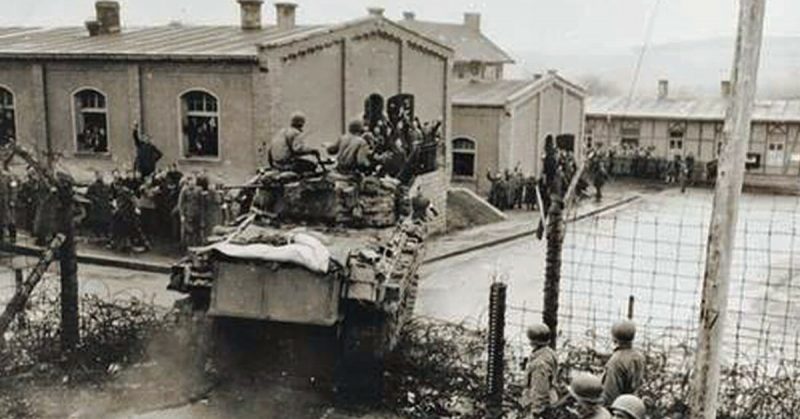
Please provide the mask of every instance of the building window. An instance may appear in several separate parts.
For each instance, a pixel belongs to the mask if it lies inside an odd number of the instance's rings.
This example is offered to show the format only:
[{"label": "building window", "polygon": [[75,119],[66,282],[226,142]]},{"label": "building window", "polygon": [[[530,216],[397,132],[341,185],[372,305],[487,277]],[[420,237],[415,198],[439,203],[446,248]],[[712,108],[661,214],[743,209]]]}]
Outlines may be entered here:
[{"label": "building window", "polygon": [[586,129],[584,135],[585,141],[585,145],[587,149],[591,149],[592,148],[594,144],[593,137],[593,130],[591,129]]},{"label": "building window", "polygon": [[3,146],[10,142],[15,141],[16,135],[15,119],[14,96],[10,91],[0,86],[0,146]]},{"label": "building window", "polygon": [[639,147],[640,129],[640,124],[636,121],[623,121],[621,129],[621,145],[624,147],[630,147],[634,148]]},{"label": "building window", "polygon": [[670,138],[669,147],[671,151],[679,151],[683,149],[683,141],[684,135],[683,131],[678,131],[672,130],[674,131],[670,131]]},{"label": "building window", "polygon": [[475,177],[476,161],[476,142],[467,138],[457,138],[452,141],[453,167],[452,175],[455,177]]},{"label": "building window", "polygon": [[784,143],[777,143],[773,142],[768,144],[767,162],[766,162],[768,166],[783,166],[784,162]]},{"label": "building window", "polygon": [[745,166],[747,170],[753,170],[761,168],[761,153],[748,152],[747,155],[746,165]]},{"label": "building window", "polygon": [[215,96],[203,91],[191,91],[181,95],[182,117],[182,137],[184,156],[189,158],[194,157],[219,157],[219,111],[218,100]]},{"label": "building window", "polygon": [[106,95],[94,89],[84,89],[75,93],[73,99],[75,121],[76,151],[80,153],[105,153],[109,151],[108,146],[108,126],[107,103]]}]

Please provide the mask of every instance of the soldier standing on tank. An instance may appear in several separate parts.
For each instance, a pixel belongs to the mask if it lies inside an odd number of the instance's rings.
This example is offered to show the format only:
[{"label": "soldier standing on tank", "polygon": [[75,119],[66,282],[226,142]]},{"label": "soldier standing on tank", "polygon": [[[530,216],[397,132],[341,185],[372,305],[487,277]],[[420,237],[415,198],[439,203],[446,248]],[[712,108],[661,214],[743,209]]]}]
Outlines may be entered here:
[{"label": "soldier standing on tank", "polygon": [[522,398],[522,404],[532,415],[533,419],[550,418],[552,413],[551,409],[557,401],[557,394],[555,390],[555,382],[557,377],[558,365],[556,354],[550,347],[551,339],[551,331],[547,325],[540,323],[527,328],[527,336],[532,349],[530,357],[526,360],[525,373],[525,380]]},{"label": "soldier standing on tank", "polygon": [[609,409],[615,419],[645,419],[646,412],[646,408],[642,400],[633,395],[627,394],[618,397],[614,402]]},{"label": "soldier standing on tank", "polygon": [[566,408],[574,417],[580,419],[611,419],[612,417],[609,411],[603,405],[603,386],[599,377],[586,373],[580,373],[575,376],[568,387],[569,394],[574,399],[577,404],[574,408]]},{"label": "soldier standing on tank", "polygon": [[636,332],[636,326],[632,321],[626,320],[613,325],[611,332],[615,345],[614,352],[606,364],[603,379],[603,396],[607,403],[611,403],[623,394],[635,394],[643,382],[645,367],[645,358],[640,352],[632,347]]}]

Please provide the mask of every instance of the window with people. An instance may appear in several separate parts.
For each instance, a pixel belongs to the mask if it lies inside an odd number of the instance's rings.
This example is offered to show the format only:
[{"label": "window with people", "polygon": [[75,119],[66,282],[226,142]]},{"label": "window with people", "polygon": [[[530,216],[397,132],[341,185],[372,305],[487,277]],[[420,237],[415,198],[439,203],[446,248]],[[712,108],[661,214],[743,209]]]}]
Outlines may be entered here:
[{"label": "window with people", "polygon": [[94,89],[83,89],[74,94],[73,101],[75,120],[76,150],[80,153],[105,153],[109,151],[108,144],[108,130],[107,99],[105,95],[99,91]]},{"label": "window with people", "polygon": [[456,177],[475,177],[476,153],[476,146],[475,141],[467,138],[457,138],[452,141],[453,147],[453,170],[452,174]]},{"label": "window with people", "polygon": [[0,86],[0,146],[3,146],[11,142],[15,141],[16,135],[15,118],[14,97],[10,90],[7,89]]},{"label": "window with people", "polygon": [[184,156],[188,158],[214,158],[219,157],[219,108],[218,99],[210,93],[203,91],[191,91],[181,95],[182,117],[182,136]]}]

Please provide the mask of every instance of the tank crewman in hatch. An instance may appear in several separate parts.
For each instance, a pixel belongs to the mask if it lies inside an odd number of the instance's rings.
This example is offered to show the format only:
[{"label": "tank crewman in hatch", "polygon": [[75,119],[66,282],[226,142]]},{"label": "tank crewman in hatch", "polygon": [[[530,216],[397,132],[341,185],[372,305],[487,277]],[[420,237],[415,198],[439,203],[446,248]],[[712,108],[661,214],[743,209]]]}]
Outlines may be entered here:
[{"label": "tank crewman in hatch", "polygon": [[613,325],[611,332],[616,347],[611,357],[606,364],[606,369],[603,379],[603,396],[608,405],[624,394],[634,394],[643,382],[645,366],[645,358],[641,353],[633,348],[633,342],[636,331],[635,323],[626,319]]},{"label": "tank crewman in hatch", "polygon": [[269,161],[271,166],[281,171],[293,171],[297,173],[303,173],[314,172],[317,167],[317,163],[304,157],[314,155],[319,162],[320,156],[319,151],[308,147],[303,143],[303,131],[306,123],[306,119],[305,115],[299,112],[295,112],[291,117],[290,126],[279,131],[272,140],[268,153]]},{"label": "tank crewman in hatch", "polygon": [[532,348],[531,356],[526,360],[524,388],[522,398],[522,405],[528,409],[534,419],[550,417],[551,408],[557,401],[557,394],[555,390],[555,384],[558,368],[558,363],[556,355],[549,345],[551,341],[551,330],[547,325],[540,323],[527,328],[527,336]]},{"label": "tank crewman in hatch", "polygon": [[355,119],[351,121],[348,126],[348,133],[340,137],[337,142],[326,146],[327,152],[330,154],[337,155],[337,171],[344,174],[361,173],[367,173],[371,171],[372,165],[370,158],[371,150],[369,145],[363,137],[364,130],[363,121]]}]

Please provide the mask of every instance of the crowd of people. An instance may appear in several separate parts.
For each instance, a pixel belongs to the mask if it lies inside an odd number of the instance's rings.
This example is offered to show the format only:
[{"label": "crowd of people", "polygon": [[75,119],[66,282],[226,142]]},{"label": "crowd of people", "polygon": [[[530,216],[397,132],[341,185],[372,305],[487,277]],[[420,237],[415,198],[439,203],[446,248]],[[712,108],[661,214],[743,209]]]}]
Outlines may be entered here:
[{"label": "crowd of people", "polygon": [[550,328],[544,324],[535,324],[528,328],[527,336],[532,349],[523,366],[525,371],[521,404],[527,409],[533,419],[543,419],[559,417],[562,412],[569,412],[571,417],[586,419],[645,419],[646,408],[643,402],[636,394],[644,382],[645,370],[645,359],[642,353],[634,348],[636,325],[631,321],[626,320],[616,323],[610,331],[614,344],[613,353],[606,363],[602,377],[587,373],[576,374],[571,380],[566,397],[559,398],[556,388],[559,367],[557,354],[550,346],[553,337]]},{"label": "crowd of people", "polygon": [[[132,169],[125,171],[114,169],[110,173],[94,172],[94,181],[87,185],[75,185],[74,194],[78,209],[75,217],[79,231],[117,251],[130,252],[144,252],[151,248],[152,239],[167,243],[180,242],[184,247],[203,246],[214,225],[221,224],[226,213],[225,193],[220,185],[212,185],[206,173],[183,174],[175,164],[159,170],[157,163],[163,157],[160,151],[136,125],[133,131],[136,158]],[[30,233],[36,245],[44,246],[60,231],[61,199],[58,187],[33,167],[29,168],[20,178],[6,168],[0,169],[0,240],[16,240],[17,228]]]},{"label": "crowd of people", "polygon": [[[703,175],[691,152],[685,156],[676,153],[671,160],[654,156],[654,147],[643,147],[622,146],[610,148],[600,147],[589,148],[586,152],[586,168],[582,173],[577,185],[576,192],[579,198],[590,197],[589,186],[594,187],[594,196],[597,201],[602,200],[602,187],[613,177],[628,177],[658,181],[679,186],[683,192],[699,178],[712,179],[717,167],[708,164]],[[548,201],[548,195],[545,191],[548,170],[551,177],[557,172],[561,175],[565,189],[569,185],[574,175],[578,170],[574,153],[568,150],[557,148],[552,144],[552,137],[548,136],[545,140],[546,153],[542,176],[538,178],[532,175],[524,175],[518,167],[511,171],[507,169],[502,173],[486,172],[491,185],[487,201],[500,210],[526,209],[531,210],[538,209],[540,200]],[[548,149],[552,149],[549,158],[547,153]],[[549,207],[545,201],[545,210]],[[548,158],[554,162],[548,163]]]},{"label": "crowd of people", "polygon": [[[524,209],[531,210],[539,209],[541,200],[544,212],[548,209],[554,182],[558,176],[559,184],[559,192],[562,197],[578,170],[576,160],[573,151],[556,148],[552,136],[547,136],[545,140],[545,154],[542,173],[539,179],[532,175],[525,176],[518,167],[513,171],[505,170],[503,174],[487,172],[487,178],[491,183],[488,202],[500,210]],[[587,154],[587,166],[576,186],[576,193],[581,199],[589,196],[589,186],[593,186],[595,190],[594,196],[597,201],[602,200],[602,189],[609,177],[606,156],[594,150],[590,150]]]},{"label": "crowd of people", "polygon": [[[704,175],[697,165],[694,155],[690,152],[684,156],[676,154],[670,159],[656,156],[654,146],[644,147],[625,145],[607,148],[601,147],[596,151],[601,154],[605,160],[610,175],[617,177],[630,177],[642,179],[648,179],[665,182],[669,184],[679,184],[684,191],[686,186]],[[706,180],[712,178],[711,169],[707,167],[705,175]]]},{"label": "crowd of people", "polygon": [[[153,240],[169,243],[179,242],[185,247],[195,247],[205,244],[214,226],[224,224],[249,211],[253,196],[251,187],[228,187],[212,183],[207,173],[184,174],[175,163],[164,169],[157,166],[164,155],[135,124],[132,134],[136,155],[132,169],[123,171],[116,169],[107,174],[96,170],[93,183],[75,188],[79,208],[83,210],[79,219],[79,231],[117,251],[128,252],[144,252],[151,248]],[[394,106],[395,115],[378,112],[366,112],[363,120],[353,120],[348,127],[348,131],[336,141],[318,149],[304,145],[305,116],[299,112],[292,115],[289,126],[277,132],[269,148],[270,169],[302,175],[309,172],[326,172],[328,162],[321,159],[321,151],[335,157],[336,171],[345,175],[390,176],[409,186],[417,172],[421,145],[439,140],[441,123],[421,123],[408,108]],[[6,170],[0,170],[0,241],[7,236],[15,240],[17,226],[31,234],[37,245],[44,246],[60,231],[60,198],[58,188],[32,167],[19,179]]]}]

